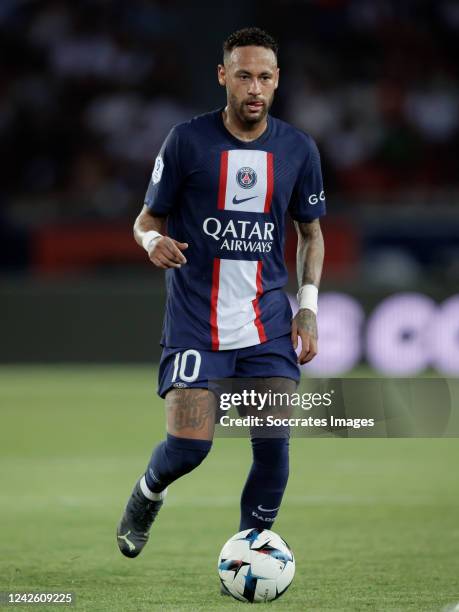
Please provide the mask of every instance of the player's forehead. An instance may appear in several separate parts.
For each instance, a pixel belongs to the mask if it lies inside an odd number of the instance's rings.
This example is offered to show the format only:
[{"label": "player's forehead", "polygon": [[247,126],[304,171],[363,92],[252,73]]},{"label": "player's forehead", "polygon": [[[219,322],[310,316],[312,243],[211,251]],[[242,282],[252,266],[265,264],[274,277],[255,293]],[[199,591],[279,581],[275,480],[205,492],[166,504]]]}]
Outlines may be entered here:
[{"label": "player's forehead", "polygon": [[233,72],[240,71],[250,72],[252,74],[258,74],[264,72],[274,72],[277,68],[277,57],[271,49],[259,46],[243,46],[241,47],[235,47],[225,58],[225,66]]}]

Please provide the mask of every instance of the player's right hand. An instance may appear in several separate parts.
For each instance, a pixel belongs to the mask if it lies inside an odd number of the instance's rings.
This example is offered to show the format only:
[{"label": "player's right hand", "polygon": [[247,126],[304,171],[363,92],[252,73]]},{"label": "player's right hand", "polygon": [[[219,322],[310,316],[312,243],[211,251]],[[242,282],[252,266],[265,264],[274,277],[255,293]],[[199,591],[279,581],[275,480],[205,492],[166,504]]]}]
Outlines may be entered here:
[{"label": "player's right hand", "polygon": [[148,255],[151,262],[158,267],[163,269],[178,268],[187,263],[186,257],[181,252],[188,248],[188,243],[179,242],[167,236],[163,236],[160,238],[153,241],[149,250]]}]

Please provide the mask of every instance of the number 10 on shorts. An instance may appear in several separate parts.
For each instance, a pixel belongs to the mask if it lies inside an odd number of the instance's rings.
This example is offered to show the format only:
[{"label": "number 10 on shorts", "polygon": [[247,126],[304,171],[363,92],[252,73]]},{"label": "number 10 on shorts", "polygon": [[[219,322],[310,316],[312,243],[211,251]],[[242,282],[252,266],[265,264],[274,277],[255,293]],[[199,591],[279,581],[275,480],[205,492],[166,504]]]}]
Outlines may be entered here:
[{"label": "number 10 on shorts", "polygon": [[180,380],[187,382],[194,382],[198,377],[201,364],[201,355],[197,350],[189,349],[182,353],[180,352],[175,355],[174,364],[174,368],[171,382],[175,382],[178,376]]}]

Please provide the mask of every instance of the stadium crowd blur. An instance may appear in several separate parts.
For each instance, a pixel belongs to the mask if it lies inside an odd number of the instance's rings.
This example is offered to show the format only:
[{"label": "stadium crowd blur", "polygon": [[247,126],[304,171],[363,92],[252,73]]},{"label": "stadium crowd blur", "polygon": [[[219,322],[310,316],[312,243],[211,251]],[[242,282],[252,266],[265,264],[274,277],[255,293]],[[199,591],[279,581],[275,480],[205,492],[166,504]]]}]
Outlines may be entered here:
[{"label": "stadium crowd blur", "polygon": [[[30,264],[33,236],[52,227],[73,229],[85,223],[127,226],[139,210],[158,148],[172,125],[212,108],[224,103],[216,82],[212,91],[197,91],[194,81],[201,70],[212,71],[220,56],[208,54],[208,66],[193,65],[193,21],[206,19],[196,4],[178,0],[81,1],[59,0],[2,0],[0,7],[0,137],[2,180],[0,184],[0,234],[3,245],[0,267],[24,268]],[[313,135],[321,151],[330,213],[342,214],[344,206],[366,211],[383,206],[384,216],[394,209],[429,210],[456,206],[459,183],[459,152],[458,147],[459,103],[457,58],[459,54],[459,3],[453,0],[296,0],[279,0],[271,2],[252,2],[242,26],[256,24],[272,32],[280,41],[281,85],[273,112]],[[459,247],[453,238],[448,243],[448,263]],[[220,22],[221,40],[230,32]]]}]

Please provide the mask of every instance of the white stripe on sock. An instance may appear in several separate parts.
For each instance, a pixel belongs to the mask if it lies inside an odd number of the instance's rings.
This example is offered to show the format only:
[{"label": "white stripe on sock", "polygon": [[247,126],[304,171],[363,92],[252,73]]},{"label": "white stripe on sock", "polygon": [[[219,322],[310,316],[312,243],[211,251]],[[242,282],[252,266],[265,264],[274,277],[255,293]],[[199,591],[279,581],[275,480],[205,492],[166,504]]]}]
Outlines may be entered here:
[{"label": "white stripe on sock", "polygon": [[148,488],[146,481],[145,476],[142,476],[140,483],[140,487],[143,494],[146,498],[152,501],[156,501],[161,500],[165,497],[167,492],[167,488],[160,492],[159,493],[153,492]]}]

